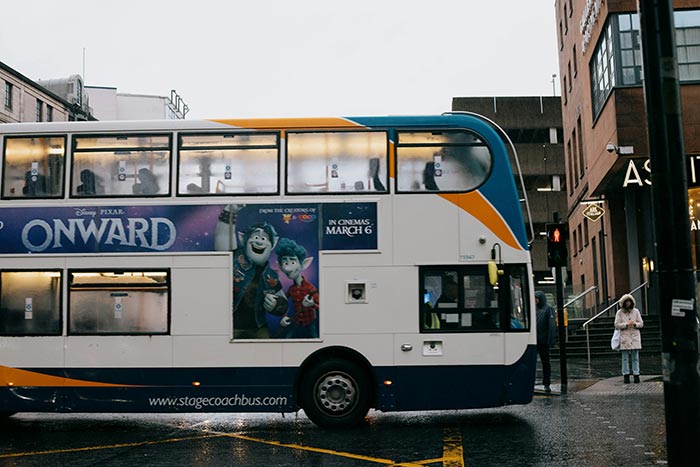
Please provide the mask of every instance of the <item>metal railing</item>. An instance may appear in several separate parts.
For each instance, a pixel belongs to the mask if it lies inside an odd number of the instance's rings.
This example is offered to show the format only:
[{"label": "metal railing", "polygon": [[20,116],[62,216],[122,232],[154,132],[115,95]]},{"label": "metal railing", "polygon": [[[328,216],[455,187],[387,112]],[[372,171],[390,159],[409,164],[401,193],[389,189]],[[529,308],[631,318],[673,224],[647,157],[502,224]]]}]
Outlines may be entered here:
[{"label": "metal railing", "polygon": [[579,301],[583,298],[590,293],[598,290],[598,287],[594,285],[590,287],[584,291],[575,296],[575,297],[564,303],[563,307],[568,315],[568,320],[574,319],[585,318],[585,316],[579,317],[579,313],[587,314],[587,310],[584,302],[582,307],[574,306],[571,310],[569,307]]},{"label": "metal railing", "polygon": [[577,295],[573,298],[564,304],[563,307],[565,308],[567,307],[589,293],[598,289],[598,287],[594,285],[590,287],[586,290]]},{"label": "metal railing", "polygon": [[[589,367],[591,360],[590,351],[589,329],[588,325],[599,317],[606,313],[611,309],[618,305],[617,301],[616,301],[610,305],[585,322],[582,326],[585,329],[586,335],[587,352],[588,362]],[[648,286],[648,282],[645,282],[628,292],[630,295],[634,293],[644,287]]]}]

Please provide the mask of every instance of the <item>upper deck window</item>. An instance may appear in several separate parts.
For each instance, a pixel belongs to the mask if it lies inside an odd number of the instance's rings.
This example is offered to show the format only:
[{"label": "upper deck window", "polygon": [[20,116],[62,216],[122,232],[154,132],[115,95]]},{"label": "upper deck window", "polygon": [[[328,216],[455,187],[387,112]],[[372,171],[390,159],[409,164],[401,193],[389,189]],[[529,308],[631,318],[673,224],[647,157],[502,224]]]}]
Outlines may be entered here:
[{"label": "upper deck window", "polygon": [[63,196],[63,188],[65,152],[65,137],[34,136],[30,137],[6,137],[3,161],[3,183],[2,198],[57,198]]},{"label": "upper deck window", "polygon": [[170,161],[171,155],[170,135],[140,135],[79,136],[74,139],[73,163],[71,193],[71,197],[142,196],[161,196],[170,194]]},{"label": "upper deck window", "polygon": [[428,192],[432,191],[449,192],[464,192],[474,190],[484,182],[490,173],[493,162],[489,147],[476,134],[465,131],[446,130],[442,131],[403,131],[398,133],[397,156],[397,192]]},{"label": "upper deck window", "polygon": [[315,192],[334,193],[362,192],[387,193],[387,165],[388,143],[387,133],[383,131],[355,131],[327,132],[287,132],[287,192],[291,194],[302,194]]},{"label": "upper deck window", "polygon": [[279,141],[277,133],[231,133],[216,134],[185,134],[180,136],[178,191],[178,195],[249,194],[275,194],[279,192],[278,166],[279,162]]}]

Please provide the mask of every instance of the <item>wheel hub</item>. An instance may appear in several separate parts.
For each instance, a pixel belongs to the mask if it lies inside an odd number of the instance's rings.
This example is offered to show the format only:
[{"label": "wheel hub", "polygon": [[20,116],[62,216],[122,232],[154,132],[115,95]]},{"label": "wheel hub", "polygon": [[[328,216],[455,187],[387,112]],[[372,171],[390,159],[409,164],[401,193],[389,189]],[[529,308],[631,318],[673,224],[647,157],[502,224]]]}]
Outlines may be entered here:
[{"label": "wheel hub", "polygon": [[317,394],[318,400],[323,408],[328,411],[334,413],[338,413],[343,412],[352,407],[356,401],[357,394],[353,380],[345,375],[334,374],[324,377],[318,386]]}]

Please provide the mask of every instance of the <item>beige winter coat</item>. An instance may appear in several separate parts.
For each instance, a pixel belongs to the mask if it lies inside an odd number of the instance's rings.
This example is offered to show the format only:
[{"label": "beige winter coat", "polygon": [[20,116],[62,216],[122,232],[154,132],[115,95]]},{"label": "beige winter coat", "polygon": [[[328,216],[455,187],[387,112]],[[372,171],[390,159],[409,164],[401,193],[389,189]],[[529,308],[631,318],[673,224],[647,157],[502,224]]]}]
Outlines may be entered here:
[{"label": "beige winter coat", "polygon": [[[620,330],[620,350],[641,349],[641,334],[639,329],[643,327],[643,322],[640,311],[635,306],[636,302],[630,294],[624,294],[619,301],[620,307],[616,314],[614,325],[615,328]],[[632,306],[627,309],[623,306],[626,300],[631,300]],[[633,321],[635,324],[628,324],[629,321]]]}]

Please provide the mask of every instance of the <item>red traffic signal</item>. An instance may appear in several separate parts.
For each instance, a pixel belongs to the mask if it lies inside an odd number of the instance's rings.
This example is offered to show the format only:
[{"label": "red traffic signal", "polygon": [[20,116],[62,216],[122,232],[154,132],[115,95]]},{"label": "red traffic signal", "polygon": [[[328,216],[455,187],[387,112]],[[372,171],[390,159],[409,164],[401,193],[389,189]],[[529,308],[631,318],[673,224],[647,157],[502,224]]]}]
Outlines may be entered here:
[{"label": "red traffic signal", "polygon": [[566,244],[567,236],[567,228],[566,224],[560,223],[546,224],[547,238],[547,247],[548,267],[566,267],[568,255]]}]

